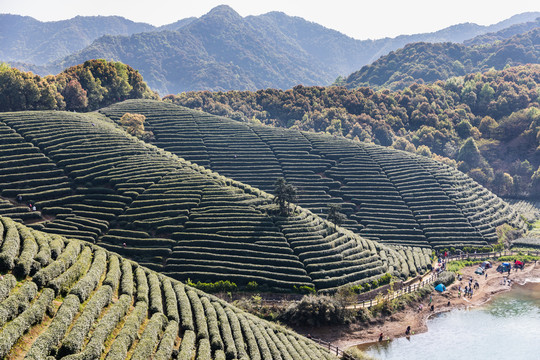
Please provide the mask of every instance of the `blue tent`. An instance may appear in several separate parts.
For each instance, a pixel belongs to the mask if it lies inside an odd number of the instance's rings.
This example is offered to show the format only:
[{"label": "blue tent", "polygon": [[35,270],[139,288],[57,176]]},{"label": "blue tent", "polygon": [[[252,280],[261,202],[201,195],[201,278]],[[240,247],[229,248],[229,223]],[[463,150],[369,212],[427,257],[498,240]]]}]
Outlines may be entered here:
[{"label": "blue tent", "polygon": [[439,284],[435,287],[435,290],[441,292],[441,293],[446,290],[446,286],[441,283]]}]

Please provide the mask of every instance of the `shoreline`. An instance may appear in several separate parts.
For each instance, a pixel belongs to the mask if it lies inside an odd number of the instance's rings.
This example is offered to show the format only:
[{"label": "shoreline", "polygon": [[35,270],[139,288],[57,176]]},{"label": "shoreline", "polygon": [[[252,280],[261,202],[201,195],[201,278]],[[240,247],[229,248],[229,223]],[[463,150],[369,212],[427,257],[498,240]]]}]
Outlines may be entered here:
[{"label": "shoreline", "polygon": [[[474,274],[477,265],[464,268],[460,271],[464,278],[460,281],[456,280],[445,292],[441,294],[435,291],[431,293],[434,307],[434,311],[429,310],[429,296],[421,301],[412,303],[405,309],[384,318],[378,318],[368,323],[337,326],[329,326],[318,328],[300,328],[294,329],[304,335],[309,334],[314,337],[327,341],[344,350],[354,346],[378,342],[379,334],[383,333],[384,341],[406,336],[405,329],[411,325],[411,335],[428,332],[427,322],[430,318],[439,314],[457,309],[464,309],[482,306],[491,300],[495,295],[509,291],[513,288],[514,284],[524,285],[530,279],[540,279],[540,264],[529,263],[523,270],[512,270],[510,277],[512,281],[511,285],[501,284],[502,275],[495,270],[500,262],[494,262],[492,268],[487,270],[488,278],[483,275]],[[479,283],[480,288],[475,291],[471,299],[466,299],[462,296],[458,298],[458,287],[464,288],[470,276]],[[418,310],[419,303],[423,305],[423,310]]]}]

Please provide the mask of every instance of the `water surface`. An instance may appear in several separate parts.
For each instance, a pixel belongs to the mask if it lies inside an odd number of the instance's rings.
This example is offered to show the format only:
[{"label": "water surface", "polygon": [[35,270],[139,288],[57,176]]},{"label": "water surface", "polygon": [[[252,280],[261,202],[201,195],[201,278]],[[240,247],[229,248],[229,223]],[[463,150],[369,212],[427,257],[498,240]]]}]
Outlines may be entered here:
[{"label": "water surface", "polygon": [[479,359],[511,359],[540,360],[540,282],[530,282],[522,286],[516,284],[511,291],[498,295],[494,299],[484,306],[465,310],[455,310],[445,313],[438,314],[428,321],[428,332],[412,336],[408,338],[400,338],[387,342],[358,346],[370,355],[382,360],[388,360]]}]

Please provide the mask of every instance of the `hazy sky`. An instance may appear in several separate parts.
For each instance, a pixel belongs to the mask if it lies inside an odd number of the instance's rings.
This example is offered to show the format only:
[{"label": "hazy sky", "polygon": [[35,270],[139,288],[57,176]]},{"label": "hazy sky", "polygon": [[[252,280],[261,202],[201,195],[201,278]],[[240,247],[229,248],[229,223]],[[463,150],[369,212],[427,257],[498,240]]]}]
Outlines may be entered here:
[{"label": "hazy sky", "polygon": [[444,0],[328,0],[324,1],[314,0],[227,0],[106,0],[0,0],[0,13],[27,15],[42,21],[67,19],[79,15],[119,15],[132,20],[158,25],[167,24],[186,17],[203,15],[217,5],[228,4],[243,16],[260,14],[272,11],[282,11],[289,15],[298,16],[344,33],[357,39],[392,37],[399,35],[434,31],[456,23],[469,22],[485,25],[494,23],[516,14],[528,11],[540,11],[540,0],[534,0]]}]

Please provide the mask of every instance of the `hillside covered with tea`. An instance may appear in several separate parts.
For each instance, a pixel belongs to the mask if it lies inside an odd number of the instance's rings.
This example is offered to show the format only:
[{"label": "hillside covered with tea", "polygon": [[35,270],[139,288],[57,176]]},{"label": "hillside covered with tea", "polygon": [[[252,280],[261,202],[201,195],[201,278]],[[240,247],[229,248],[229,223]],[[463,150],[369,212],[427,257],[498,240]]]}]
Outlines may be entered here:
[{"label": "hillside covered with tea", "polygon": [[[25,222],[36,229],[98,243],[104,247],[138,261],[148,267],[181,280],[208,281],[230,280],[242,286],[254,281],[265,288],[273,288],[279,291],[310,287],[319,290],[331,290],[346,284],[358,284],[375,281],[387,273],[403,278],[426,271],[430,265],[430,252],[425,241],[402,243],[408,247],[390,248],[329,223],[303,208],[292,206],[290,216],[283,216],[276,210],[273,197],[253,187],[227,178],[132,137],[103,115],[49,111],[0,113],[0,131],[3,141],[0,150],[2,169],[0,174],[1,214]],[[486,245],[486,239],[479,238],[470,244]],[[181,109],[177,106],[164,104],[168,108]],[[424,249],[409,247],[422,245]]]},{"label": "hillside covered with tea", "polygon": [[504,70],[476,73],[431,84],[414,84],[404,90],[394,91],[363,88],[348,90],[342,87],[307,87],[299,86],[286,91],[269,89],[252,92],[188,92],[165,98],[177,104],[243,121],[256,121],[275,126],[327,133],[418,153],[451,164],[500,196],[536,196],[540,191],[540,105],[539,101],[540,65],[531,65],[511,67]]},{"label": "hillside covered with tea", "polygon": [[311,341],[289,330],[246,313],[220,299],[206,294],[86,242],[71,239],[30,229],[6,217],[0,217],[0,357],[7,358],[80,360],[85,359],[193,359],[336,359],[328,352]]},{"label": "hillside covered with tea", "polygon": [[339,204],[347,218],[343,225],[365,237],[389,244],[441,248],[450,247],[483,246],[497,242],[496,227],[506,222],[518,227],[524,226],[521,219],[506,203],[454,168],[424,157],[367,143],[360,143],[337,137],[249,124],[190,110],[167,103],[151,101],[127,101],[99,110],[117,121],[125,112],[145,115],[147,128],[152,130],[155,137],[153,144],[234,179],[271,193],[275,179],[282,177],[299,189],[298,204],[317,214],[326,214],[330,204]]}]

